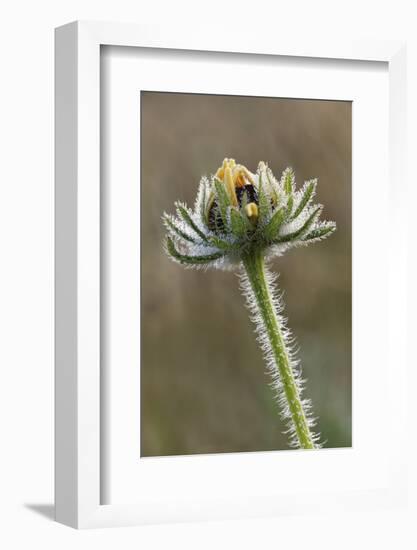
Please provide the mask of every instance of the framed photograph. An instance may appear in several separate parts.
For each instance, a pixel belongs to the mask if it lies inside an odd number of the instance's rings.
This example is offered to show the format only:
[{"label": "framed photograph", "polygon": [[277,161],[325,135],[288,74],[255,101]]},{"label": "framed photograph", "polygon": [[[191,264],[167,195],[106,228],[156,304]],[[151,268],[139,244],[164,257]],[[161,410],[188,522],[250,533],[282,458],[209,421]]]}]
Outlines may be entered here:
[{"label": "framed photograph", "polygon": [[251,517],[326,510],[402,506],[406,492],[403,420],[406,416],[406,254],[399,205],[407,200],[404,172],[405,126],[405,45],[383,41],[343,43],[296,41],[258,35],[243,39],[238,34],[218,37],[199,31],[183,36],[170,29],[103,23],[75,22],[56,29],[56,520],[77,528],[223,518]]}]

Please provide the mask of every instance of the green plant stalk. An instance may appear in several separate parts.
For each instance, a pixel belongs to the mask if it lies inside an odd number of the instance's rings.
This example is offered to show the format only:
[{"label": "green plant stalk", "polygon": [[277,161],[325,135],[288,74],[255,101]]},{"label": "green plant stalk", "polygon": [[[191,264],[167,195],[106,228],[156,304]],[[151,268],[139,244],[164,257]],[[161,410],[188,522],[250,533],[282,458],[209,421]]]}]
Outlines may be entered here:
[{"label": "green plant stalk", "polygon": [[263,322],[288,404],[292,420],[299,442],[300,448],[307,449],[314,449],[315,445],[310,431],[298,388],[291,365],[290,357],[272,298],[265,272],[264,254],[262,250],[254,249],[246,254],[243,258],[243,264],[253,292],[261,318]]}]

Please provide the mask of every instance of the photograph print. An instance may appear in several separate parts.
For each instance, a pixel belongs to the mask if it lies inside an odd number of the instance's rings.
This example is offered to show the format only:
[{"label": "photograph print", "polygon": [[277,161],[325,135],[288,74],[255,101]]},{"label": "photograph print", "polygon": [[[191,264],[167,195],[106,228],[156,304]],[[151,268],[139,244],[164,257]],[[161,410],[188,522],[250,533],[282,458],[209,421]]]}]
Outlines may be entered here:
[{"label": "photograph print", "polygon": [[141,125],[141,365],[141,457],[272,451],[352,447],[352,292],[351,263],[352,223],[351,219],[352,105],[349,101],[176,93],[160,91],[142,91],[140,95]]}]

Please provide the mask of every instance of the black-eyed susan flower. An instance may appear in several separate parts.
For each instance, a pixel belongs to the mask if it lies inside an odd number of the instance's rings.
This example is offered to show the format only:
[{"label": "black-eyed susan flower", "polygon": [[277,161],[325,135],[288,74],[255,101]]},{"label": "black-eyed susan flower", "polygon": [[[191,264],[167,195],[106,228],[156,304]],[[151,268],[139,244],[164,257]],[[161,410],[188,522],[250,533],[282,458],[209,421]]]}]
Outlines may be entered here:
[{"label": "black-eyed susan flower", "polygon": [[291,248],[310,244],[328,237],[336,228],[335,222],[319,221],[323,206],[313,202],[317,183],[316,179],[305,182],[303,187],[297,191],[294,173],[291,168],[286,168],[278,181],[264,161],[259,163],[256,173],[250,172],[246,167],[226,158],[213,176],[201,179],[193,210],[180,202],[176,203],[176,217],[164,212],[163,219],[167,232],[165,243],[166,252],[174,261],[189,267],[213,267],[223,269],[240,269],[242,288],[257,325],[258,337],[265,354],[283,417],[287,420],[292,444],[304,448],[315,448],[319,438],[310,431],[315,421],[309,416],[310,402],[301,398],[302,386],[299,365],[291,350],[289,332],[281,315],[282,305],[274,287],[274,278],[265,266],[265,259],[282,255]]}]

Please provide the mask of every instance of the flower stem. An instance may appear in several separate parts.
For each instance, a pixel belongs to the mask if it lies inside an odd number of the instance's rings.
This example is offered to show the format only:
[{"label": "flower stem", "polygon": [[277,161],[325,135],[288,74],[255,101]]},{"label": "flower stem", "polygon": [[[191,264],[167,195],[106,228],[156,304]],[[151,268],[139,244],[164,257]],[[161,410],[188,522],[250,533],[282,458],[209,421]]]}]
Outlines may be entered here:
[{"label": "flower stem", "polygon": [[262,320],[270,346],[288,406],[292,422],[301,449],[315,449],[313,437],[311,433],[301,399],[298,385],[291,365],[291,361],[285,338],[274,304],[265,272],[264,256],[261,250],[253,250],[243,258],[244,267],[252,289],[258,311]]}]

